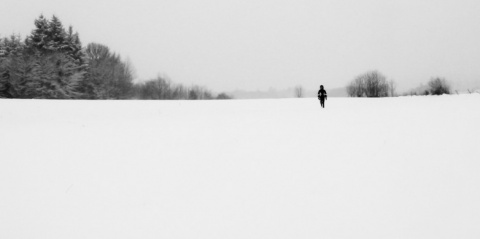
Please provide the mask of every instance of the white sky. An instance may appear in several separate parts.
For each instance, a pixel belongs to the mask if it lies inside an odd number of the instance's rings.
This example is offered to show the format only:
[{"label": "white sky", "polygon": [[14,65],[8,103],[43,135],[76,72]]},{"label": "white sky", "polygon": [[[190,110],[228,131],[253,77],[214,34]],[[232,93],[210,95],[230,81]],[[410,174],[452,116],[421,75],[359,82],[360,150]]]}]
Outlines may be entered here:
[{"label": "white sky", "polygon": [[34,28],[33,22],[41,13],[50,18],[52,14],[57,15],[65,26],[72,25],[79,33],[83,43],[96,42],[108,45],[112,50],[131,60],[135,67],[139,79],[148,79],[160,74],[165,75],[175,82],[186,84],[199,84],[216,91],[225,91],[237,89],[254,90],[264,90],[270,87],[281,89],[300,84],[307,88],[318,88],[319,83],[331,88],[343,86],[356,76],[369,70],[376,69],[397,82],[399,89],[407,89],[427,82],[431,76],[442,76],[453,82],[480,82],[480,0],[407,0],[399,1],[377,0],[329,0],[266,0],[262,1],[236,0],[138,0],[134,1],[112,0],[41,0],[3,0],[0,9],[0,35],[19,33],[24,37]]}]

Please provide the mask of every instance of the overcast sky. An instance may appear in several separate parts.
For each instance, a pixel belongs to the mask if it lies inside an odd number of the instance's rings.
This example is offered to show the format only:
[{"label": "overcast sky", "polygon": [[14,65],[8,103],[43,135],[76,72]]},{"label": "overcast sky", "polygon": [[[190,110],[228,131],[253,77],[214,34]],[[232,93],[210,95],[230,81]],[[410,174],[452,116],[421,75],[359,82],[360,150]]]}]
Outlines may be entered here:
[{"label": "overcast sky", "polygon": [[131,61],[135,67],[139,79],[150,79],[160,74],[167,76],[174,82],[202,85],[216,91],[226,91],[238,89],[253,90],[265,90],[271,87],[282,89],[300,84],[307,88],[317,89],[320,83],[330,88],[343,86],[356,76],[369,70],[378,70],[397,83],[400,89],[408,89],[427,82],[431,76],[442,76],[453,82],[478,82],[480,78],[480,0],[403,0],[399,1],[377,0],[205,0],[138,0],[134,1],[114,0],[2,0],[0,11],[0,34],[4,36],[19,32],[24,38],[33,28],[35,19],[42,13],[49,18],[55,13],[66,27],[70,24],[77,30],[84,45],[90,42],[102,43]]}]

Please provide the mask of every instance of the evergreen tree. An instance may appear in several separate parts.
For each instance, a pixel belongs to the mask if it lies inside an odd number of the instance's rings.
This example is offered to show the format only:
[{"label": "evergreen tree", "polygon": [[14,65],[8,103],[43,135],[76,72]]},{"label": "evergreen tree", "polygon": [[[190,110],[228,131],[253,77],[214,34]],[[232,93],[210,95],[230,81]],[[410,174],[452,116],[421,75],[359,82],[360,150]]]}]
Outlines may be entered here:
[{"label": "evergreen tree", "polygon": [[0,60],[0,97],[15,98],[32,98],[55,99],[71,99],[78,98],[80,95],[78,88],[79,84],[83,79],[85,72],[76,70],[76,65],[71,62],[66,55],[57,53],[58,54],[49,54],[40,56],[36,55],[11,56]]},{"label": "evergreen tree", "polygon": [[34,66],[31,70],[32,75],[28,78],[33,90],[28,95],[35,98],[53,98],[57,99],[64,98],[89,98],[84,95],[88,88],[86,83],[87,63],[82,48],[80,40],[77,33],[73,33],[73,28],[70,26],[68,34],[65,30],[59,18],[54,16],[49,21],[42,14],[35,22],[35,28],[27,39],[26,43],[28,51],[28,55],[35,57],[34,62]]},{"label": "evergreen tree", "polygon": [[60,20],[54,15],[53,15],[52,19],[48,22],[47,39],[48,39],[46,48],[53,51],[61,51],[63,52],[68,51],[68,44],[66,40],[67,35],[63,26]]},{"label": "evergreen tree", "polygon": [[7,37],[0,39],[0,57],[7,57],[13,55],[20,55],[22,54],[25,47],[25,45],[21,40],[20,36],[18,35],[11,35],[9,38]]},{"label": "evergreen tree", "polygon": [[13,98],[31,98],[29,94],[34,87],[32,78],[34,75],[33,71],[34,65],[33,57],[26,55],[19,56],[17,55],[10,55],[8,58],[0,59],[0,97]]},{"label": "evergreen tree", "polygon": [[73,59],[78,66],[86,66],[86,57],[82,47],[82,45],[77,32],[74,33],[73,30],[72,26],[70,26],[66,35],[66,43],[68,46],[66,49],[67,54]]},{"label": "evergreen tree", "polygon": [[[54,15],[51,20],[47,20],[43,15],[39,15],[41,16],[35,20],[35,28],[27,38],[26,43],[28,47],[39,51],[35,53],[40,53],[42,54],[54,52],[66,52],[71,51],[70,47],[71,45],[67,38],[67,33],[64,28],[59,18]],[[73,32],[72,35],[73,38]],[[74,42],[74,40],[71,41]]]},{"label": "evergreen tree", "polygon": [[65,41],[68,47],[65,48],[65,52],[72,61],[77,67],[77,70],[83,72],[83,80],[79,84],[78,88],[79,92],[82,92],[80,98],[87,99],[95,99],[94,86],[88,74],[88,63],[86,55],[81,43],[78,33],[73,31],[73,27],[69,26],[66,36]]},{"label": "evergreen tree", "polygon": [[43,50],[49,39],[47,34],[49,29],[49,24],[46,18],[45,18],[42,13],[38,19],[36,19],[34,23],[36,28],[32,31],[30,36],[27,38],[26,43],[27,46],[38,50]]},{"label": "evergreen tree", "polygon": [[23,56],[23,52],[25,48],[24,44],[21,40],[20,36],[16,35],[13,35],[9,38],[6,37],[0,40],[0,98],[18,98],[19,95],[18,92],[21,92],[24,88],[23,84],[25,83],[24,78],[22,73],[26,70],[24,65],[19,63],[23,62],[20,60]]},{"label": "evergreen tree", "polygon": [[57,53],[45,56],[39,59],[37,67],[38,72],[40,77],[38,81],[39,84],[35,91],[39,98],[69,99],[79,98],[81,94],[78,89],[85,73],[84,71],[78,71],[76,65],[64,54]]}]

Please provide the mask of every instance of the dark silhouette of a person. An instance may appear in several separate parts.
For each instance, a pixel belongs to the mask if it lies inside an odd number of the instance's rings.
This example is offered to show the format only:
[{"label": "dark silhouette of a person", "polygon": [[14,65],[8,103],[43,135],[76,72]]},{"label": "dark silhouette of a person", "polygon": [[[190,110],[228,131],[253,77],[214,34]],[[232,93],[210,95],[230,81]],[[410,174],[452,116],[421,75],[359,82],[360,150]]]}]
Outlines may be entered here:
[{"label": "dark silhouette of a person", "polygon": [[318,98],[320,101],[321,107],[324,108],[325,106],[325,101],[327,98],[327,93],[324,89],[323,85],[320,85],[320,88],[318,92]]}]

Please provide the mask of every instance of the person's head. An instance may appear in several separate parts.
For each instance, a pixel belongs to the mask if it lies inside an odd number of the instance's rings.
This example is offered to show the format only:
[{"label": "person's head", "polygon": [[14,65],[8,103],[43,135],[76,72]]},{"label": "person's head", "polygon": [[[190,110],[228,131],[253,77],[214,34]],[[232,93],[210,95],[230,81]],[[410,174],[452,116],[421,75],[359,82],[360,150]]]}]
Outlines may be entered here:
[{"label": "person's head", "polygon": [[323,89],[324,88],[323,85],[320,85],[320,89]]}]

